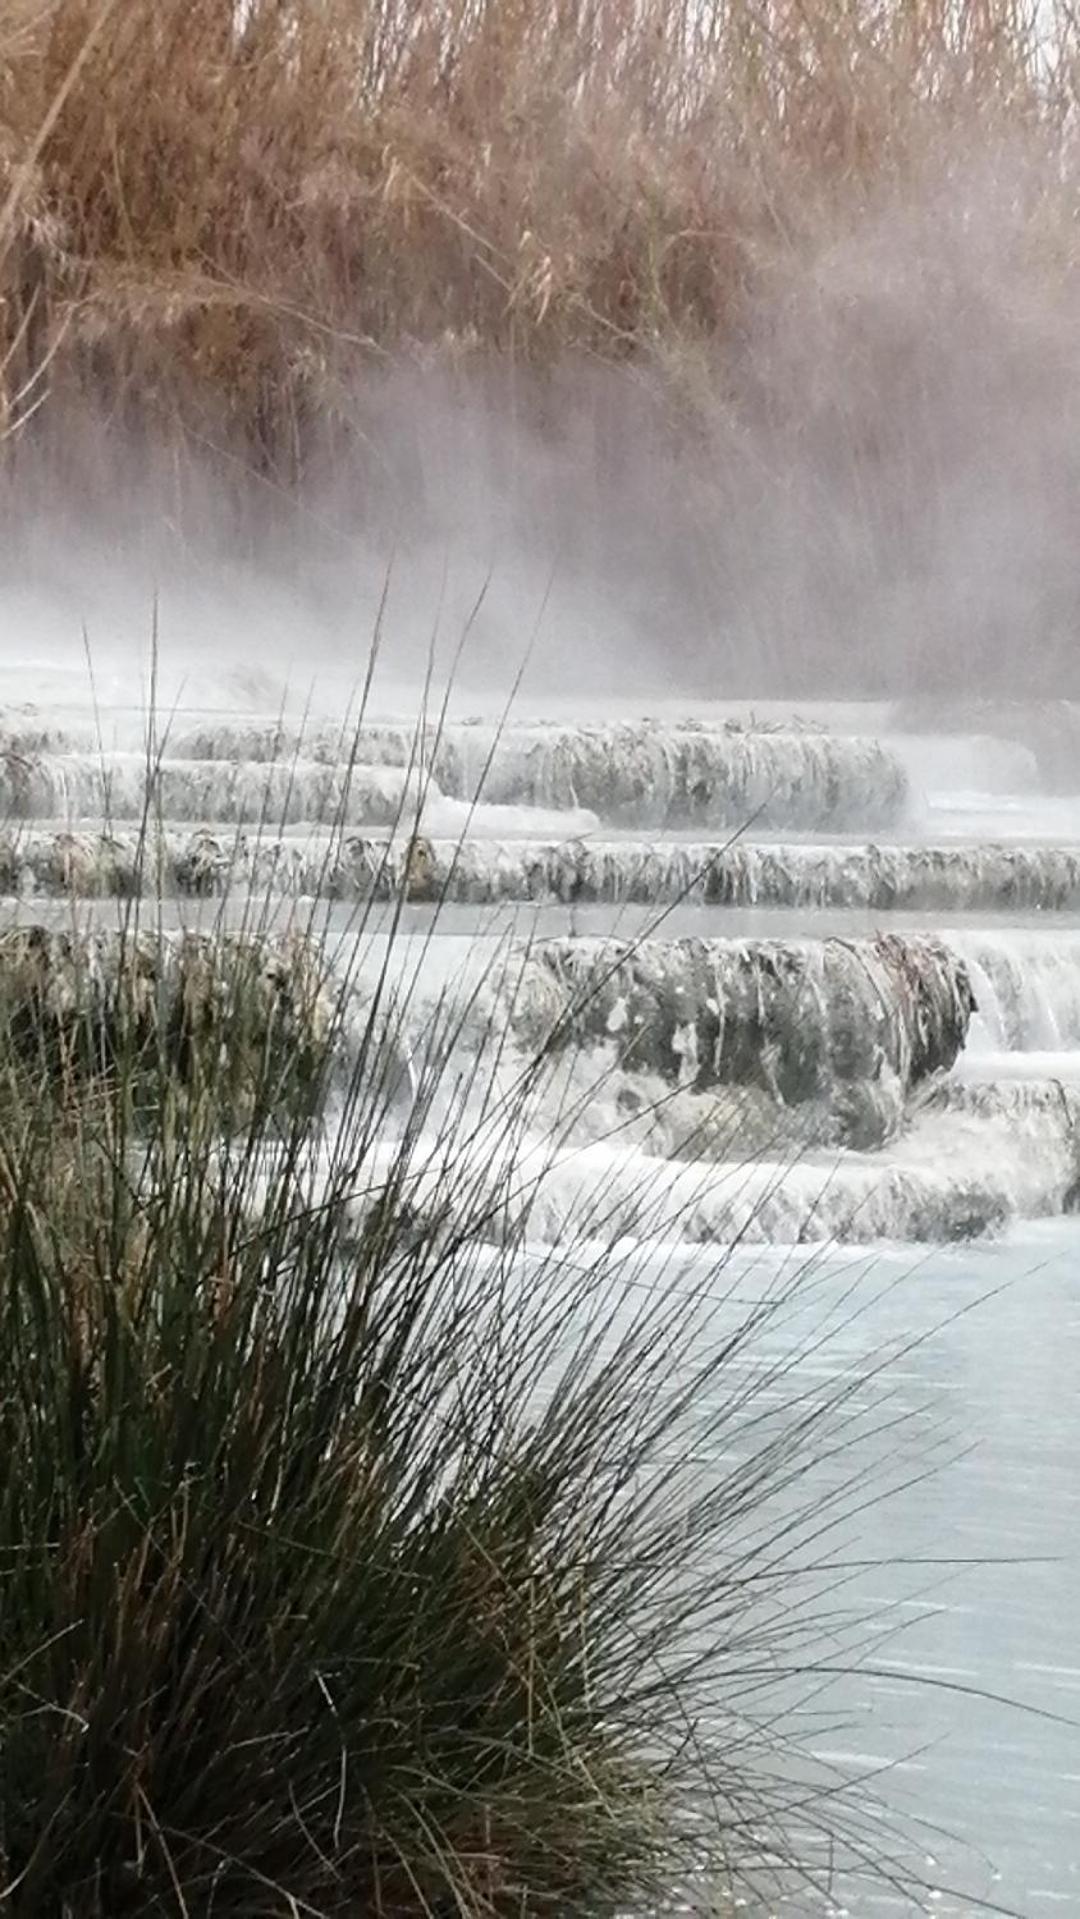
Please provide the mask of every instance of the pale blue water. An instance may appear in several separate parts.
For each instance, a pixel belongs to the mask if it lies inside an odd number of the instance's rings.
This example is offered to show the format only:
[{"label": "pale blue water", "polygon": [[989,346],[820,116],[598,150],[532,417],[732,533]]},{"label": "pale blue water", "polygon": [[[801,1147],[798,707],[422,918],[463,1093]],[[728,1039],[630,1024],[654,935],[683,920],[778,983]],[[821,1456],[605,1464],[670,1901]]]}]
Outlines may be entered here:
[{"label": "pale blue water", "polygon": [[[859,1375],[878,1346],[898,1338],[920,1341],[863,1394],[870,1412],[878,1396],[883,1420],[901,1410],[901,1426],[855,1441],[861,1464],[872,1468],[878,1449],[881,1480],[830,1546],[838,1562],[871,1561],[843,1588],[842,1603],[853,1611],[867,1604],[891,1637],[862,1656],[862,1668],[837,1679],[821,1708],[835,1715],[833,1727],[813,1748],[850,1779],[876,1773],[875,1792],[902,1838],[897,1853],[903,1867],[925,1877],[927,1892],[917,1900],[838,1877],[828,1895],[800,1892],[781,1902],[786,1911],[876,1915],[921,1909],[945,1916],[999,1909],[1031,1919],[1080,1911],[1080,1223],[1061,1221],[1016,1229],[1004,1242],[922,1253],[910,1248],[834,1258],[824,1290],[838,1300],[858,1268],[867,1297],[859,1312],[808,1362],[822,1380]],[[763,1336],[759,1351],[804,1341],[822,1320],[824,1294],[815,1278],[805,1315]],[[748,1293],[765,1272],[758,1252],[746,1270]],[[855,1452],[829,1468],[834,1477],[849,1471]]]}]

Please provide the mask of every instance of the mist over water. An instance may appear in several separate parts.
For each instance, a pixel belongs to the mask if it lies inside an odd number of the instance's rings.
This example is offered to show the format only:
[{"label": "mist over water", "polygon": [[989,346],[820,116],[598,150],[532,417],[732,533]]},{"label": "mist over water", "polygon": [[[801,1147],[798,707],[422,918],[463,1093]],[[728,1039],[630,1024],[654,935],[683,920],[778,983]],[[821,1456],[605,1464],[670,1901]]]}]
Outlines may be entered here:
[{"label": "mist over water", "polygon": [[156,591],[164,653],[275,680],[360,670],[385,595],[386,682],[406,691],[423,671],[435,632],[447,666],[472,616],[458,681],[474,695],[508,687],[528,656],[527,696],[653,698],[986,700],[1080,694],[1074,532],[1080,500],[1080,377],[1075,358],[1080,279],[1060,251],[1041,155],[1015,141],[959,159],[930,152],[900,193],[883,184],[842,230],[809,219],[799,242],[752,280],[742,324],[722,352],[691,340],[647,366],[563,360],[544,370],[484,360],[461,341],[379,362],[343,392],[333,417],[298,421],[290,460],[240,443],[226,421],[164,416],[130,398],[103,417],[61,383],[5,464],[1,629],[42,661],[77,646],[83,621],[103,662],[145,644]]}]

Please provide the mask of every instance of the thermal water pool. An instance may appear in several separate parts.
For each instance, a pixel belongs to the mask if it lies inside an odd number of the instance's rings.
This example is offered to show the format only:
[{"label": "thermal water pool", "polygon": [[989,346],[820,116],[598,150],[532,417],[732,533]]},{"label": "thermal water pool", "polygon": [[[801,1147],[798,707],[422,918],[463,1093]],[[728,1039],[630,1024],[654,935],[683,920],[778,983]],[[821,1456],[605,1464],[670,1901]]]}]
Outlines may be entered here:
[{"label": "thermal water pool", "polygon": [[[906,1416],[876,1441],[863,1430],[859,1447],[879,1452],[881,1484],[900,1483],[888,1497],[860,1499],[858,1515],[827,1542],[832,1559],[867,1562],[837,1594],[840,1607],[865,1609],[891,1636],[868,1650],[862,1670],[835,1679],[812,1711],[832,1722],[811,1744],[844,1777],[871,1782],[895,1827],[901,1864],[926,1879],[925,1911],[960,1916],[988,1909],[1040,1917],[1080,1912],[1080,1399],[1080,1224],[1056,1221],[1014,1228],[998,1243],[929,1250],[881,1247],[859,1263],[867,1303],[833,1333],[811,1363],[822,1381],[861,1371],[887,1340],[915,1341],[867,1392]],[[913,1910],[905,1896],[840,1874],[827,1897],[802,1890],[781,1903],[786,1911],[881,1915]],[[820,1321],[823,1296],[816,1285],[806,1318],[762,1335],[762,1350],[779,1337],[796,1349]],[[830,1286],[838,1298],[851,1283],[855,1256],[830,1255]],[[768,1254],[746,1255],[745,1295],[764,1282]],[[831,1467],[838,1479],[850,1461]]]}]

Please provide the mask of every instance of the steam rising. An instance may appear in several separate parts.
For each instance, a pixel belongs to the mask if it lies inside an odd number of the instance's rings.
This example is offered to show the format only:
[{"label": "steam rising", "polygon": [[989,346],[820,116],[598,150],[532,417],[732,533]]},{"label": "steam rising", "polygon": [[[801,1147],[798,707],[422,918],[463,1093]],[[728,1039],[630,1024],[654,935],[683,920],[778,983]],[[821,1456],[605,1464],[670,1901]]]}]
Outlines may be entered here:
[{"label": "steam rising", "polygon": [[463,700],[495,702],[528,660],[523,698],[868,698],[1079,693],[1075,527],[1080,506],[1080,307],[1071,233],[1040,155],[1012,142],[958,164],[930,157],[919,182],[883,188],[859,217],[798,242],[757,279],[744,330],[721,351],[687,342],[652,367],[564,361],[544,374],[448,354],[375,367],[346,395],[339,419],[305,427],[301,486],[293,501],[213,424],[199,437],[168,421],[94,419],[58,390],[18,444],[7,473],[0,597],[5,678],[39,663],[83,673],[83,621],[102,677],[130,690],[133,661],[145,660],[155,591],[167,691],[272,710],[287,683],[301,703],[315,676],[339,693],[360,678],[382,600],[384,698],[413,696],[433,644],[447,673],[463,630],[470,629],[456,679]]}]

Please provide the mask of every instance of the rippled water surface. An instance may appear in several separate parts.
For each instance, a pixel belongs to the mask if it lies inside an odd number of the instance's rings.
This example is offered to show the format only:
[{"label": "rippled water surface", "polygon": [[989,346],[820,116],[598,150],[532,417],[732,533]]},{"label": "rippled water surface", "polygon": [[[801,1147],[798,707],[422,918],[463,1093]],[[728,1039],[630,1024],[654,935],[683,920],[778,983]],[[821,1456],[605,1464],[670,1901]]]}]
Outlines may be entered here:
[{"label": "rippled water surface", "polygon": [[[839,1679],[813,1709],[835,1714],[833,1729],[814,1746],[851,1779],[875,1776],[876,1792],[896,1821],[898,1861],[926,1879],[925,1910],[958,1915],[994,1908],[1025,1915],[1080,1913],[1080,1394],[1080,1226],[1056,1222],[1015,1230],[1000,1244],[924,1252],[882,1248],[864,1266],[867,1302],[813,1363],[824,1377],[864,1370],[883,1342],[906,1338],[914,1343],[873,1388],[903,1422],[880,1439],[880,1485],[900,1486],[879,1502],[872,1493],[833,1549],[838,1563],[873,1562],[843,1583],[840,1605],[872,1613],[883,1635],[856,1676]],[[787,1909],[874,1914],[912,1910],[907,1897],[841,1881],[821,1896],[794,1894]],[[812,1312],[781,1335],[794,1349],[820,1322],[823,1301],[816,1290]],[[836,1296],[851,1285],[854,1263],[833,1257]],[[747,1262],[747,1295],[763,1280],[762,1254]]]}]

